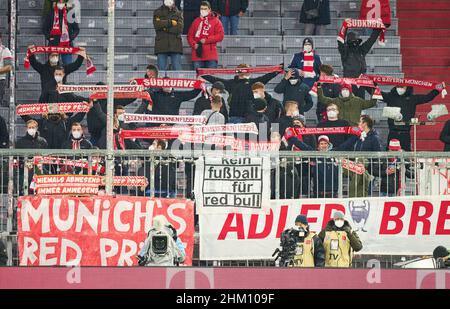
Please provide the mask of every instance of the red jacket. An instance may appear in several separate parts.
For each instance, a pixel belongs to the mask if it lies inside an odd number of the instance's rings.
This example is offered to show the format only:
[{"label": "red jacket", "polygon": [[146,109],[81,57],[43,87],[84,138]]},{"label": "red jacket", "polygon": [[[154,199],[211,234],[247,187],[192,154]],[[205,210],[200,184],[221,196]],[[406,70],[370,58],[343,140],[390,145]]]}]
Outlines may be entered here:
[{"label": "red jacket", "polygon": [[[218,61],[217,44],[223,40],[224,36],[224,30],[221,22],[217,15],[212,12],[209,17],[210,28],[208,32],[208,37],[204,36],[196,37],[196,34],[199,28],[201,22],[204,18],[199,17],[195,19],[190,28],[187,36],[188,42],[192,49],[192,61],[207,61],[214,60]],[[202,58],[197,57],[195,49],[196,43],[203,37],[207,40],[203,46],[203,53]]]}]

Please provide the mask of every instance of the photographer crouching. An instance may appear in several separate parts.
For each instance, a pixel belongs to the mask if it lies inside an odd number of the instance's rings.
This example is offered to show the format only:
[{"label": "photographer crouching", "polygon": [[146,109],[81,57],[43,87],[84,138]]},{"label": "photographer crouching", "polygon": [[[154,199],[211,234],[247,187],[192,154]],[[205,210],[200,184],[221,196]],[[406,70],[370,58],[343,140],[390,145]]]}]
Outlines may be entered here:
[{"label": "photographer crouching", "polygon": [[185,252],[184,247],[177,235],[177,231],[167,220],[164,215],[154,216],[153,222],[153,226],[149,231],[143,246],[137,257],[138,259],[139,266],[177,266],[185,260]]},{"label": "photographer crouching", "polygon": [[280,243],[281,249],[276,249],[273,255],[278,254],[275,259],[276,263],[279,258],[280,259],[277,266],[284,267],[323,267],[325,263],[325,251],[321,239],[314,233],[309,231],[309,226],[307,217],[303,215],[298,215],[295,221],[295,227],[285,230],[281,235]]},{"label": "photographer crouching", "polygon": [[433,256],[437,263],[437,268],[441,268],[442,269],[446,268],[450,268],[450,251],[446,248],[443,246],[439,246],[435,248],[433,252]]}]

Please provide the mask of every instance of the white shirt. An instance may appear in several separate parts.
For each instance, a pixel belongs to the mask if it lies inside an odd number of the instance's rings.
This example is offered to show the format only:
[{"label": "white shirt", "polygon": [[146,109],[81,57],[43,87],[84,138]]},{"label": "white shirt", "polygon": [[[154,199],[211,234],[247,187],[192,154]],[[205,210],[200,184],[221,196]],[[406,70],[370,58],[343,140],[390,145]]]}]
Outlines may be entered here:
[{"label": "white shirt", "polygon": [[[9,65],[13,66],[13,59],[10,50],[6,47],[2,45],[0,45],[0,68]],[[2,80],[6,79],[9,74],[10,73],[2,73],[4,74],[0,74],[0,80]]]}]

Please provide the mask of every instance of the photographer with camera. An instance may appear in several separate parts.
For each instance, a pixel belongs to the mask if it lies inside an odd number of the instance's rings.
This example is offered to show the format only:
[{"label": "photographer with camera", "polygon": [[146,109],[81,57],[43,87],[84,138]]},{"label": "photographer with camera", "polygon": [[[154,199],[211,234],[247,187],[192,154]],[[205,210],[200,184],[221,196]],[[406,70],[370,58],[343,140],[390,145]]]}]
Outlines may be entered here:
[{"label": "photographer with camera", "polygon": [[325,253],[322,241],[315,233],[309,231],[309,226],[307,217],[303,215],[298,215],[295,221],[295,227],[285,230],[282,234],[280,243],[281,247],[281,251],[278,249],[275,250],[275,254],[279,253],[276,259],[280,258],[279,267],[323,267],[325,263]]},{"label": "photographer with camera", "polygon": [[328,222],[324,230],[319,233],[319,237],[323,242],[325,250],[325,267],[351,267],[352,259],[352,251],[358,252],[363,248],[362,244],[356,232],[352,230],[348,221],[344,219],[344,214],[339,211],[335,211],[333,215],[333,219]]},{"label": "photographer with camera", "polygon": [[184,247],[177,235],[177,231],[167,220],[165,216],[161,215],[153,217],[153,226],[148,233],[147,237],[142,248],[137,257],[139,261],[138,262],[140,266],[177,266],[185,260],[185,254]]},{"label": "photographer with camera", "polygon": [[439,246],[434,249],[433,254],[434,260],[435,258],[438,266],[436,267],[438,268],[443,268],[441,269],[450,268],[450,251],[446,248],[443,246]]}]

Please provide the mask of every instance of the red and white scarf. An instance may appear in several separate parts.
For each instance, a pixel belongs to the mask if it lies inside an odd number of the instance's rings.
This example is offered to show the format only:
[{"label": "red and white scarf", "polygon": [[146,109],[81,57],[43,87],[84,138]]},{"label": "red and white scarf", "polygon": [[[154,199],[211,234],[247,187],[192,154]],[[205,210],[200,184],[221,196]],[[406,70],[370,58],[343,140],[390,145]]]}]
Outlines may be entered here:
[{"label": "red and white scarf", "polygon": [[[361,87],[365,87],[376,88],[371,98],[375,99],[382,100],[382,96],[381,91],[373,82],[373,81],[367,78],[359,77],[361,78],[343,78],[332,76],[321,75],[318,83],[327,83],[343,85],[355,85]],[[317,96],[317,81],[311,89],[309,93],[313,96]]]},{"label": "red and white scarf", "polygon": [[209,15],[203,18],[201,17],[201,21],[199,25],[195,34],[195,38],[199,41],[204,38],[207,38],[209,35],[209,31],[211,28],[209,20]]},{"label": "red and white scarf", "polygon": [[317,75],[316,74],[314,70],[314,51],[309,52],[305,51],[303,51],[303,58],[304,62],[303,63],[303,67],[304,77],[307,78],[313,78]]},{"label": "red and white scarf", "polygon": [[57,6],[57,3],[55,3],[54,8],[54,18],[53,25],[52,29],[50,33],[51,36],[59,36],[60,38],[60,46],[70,46],[70,40],[68,27],[67,10],[66,6],[64,6],[63,11],[63,13],[62,30],[61,31],[59,16],[59,10]]},{"label": "red and white scarf", "polygon": [[338,34],[337,40],[344,44],[346,35],[348,29],[353,28],[364,28],[377,29],[381,29],[382,31],[379,37],[379,44],[383,46],[385,45],[385,37],[386,27],[381,19],[371,20],[353,19],[345,19]]},{"label": "red and white scarf", "polygon": [[224,69],[208,69],[200,68],[202,69],[197,69],[197,76],[208,75],[230,75],[243,74],[260,73],[283,72],[284,70],[283,65],[279,64],[281,65],[274,66],[270,66],[252,67],[246,68]]},{"label": "red and white scarf", "polygon": [[147,79],[134,79],[137,85],[141,85],[147,88],[171,88],[192,89],[199,89],[206,92],[206,84],[204,81],[195,79],[170,78],[149,78]]},{"label": "red and white scarf", "polygon": [[433,82],[420,80],[401,78],[392,77],[388,76],[374,75],[361,75],[360,77],[369,79],[378,84],[387,85],[413,87],[419,87],[428,89],[433,90],[438,90],[441,94],[444,99],[447,94],[445,82]]},{"label": "red and white scarf", "polygon": [[[34,165],[59,165],[68,167],[77,168],[89,169],[89,163],[85,160],[72,160],[63,158],[43,156],[35,156],[33,162]],[[105,171],[105,167],[98,162],[92,162],[92,163],[91,167],[92,171],[97,171],[100,173],[104,173]]]},{"label": "red and white scarf", "polygon": [[86,102],[75,102],[71,103],[43,103],[23,104],[16,106],[16,113],[18,116],[29,115],[39,115],[51,113],[78,113],[82,112],[86,113],[89,112],[89,104]]},{"label": "red and white scarf", "polygon": [[293,137],[297,137],[298,138],[304,135],[320,135],[349,134],[359,136],[361,135],[361,130],[357,127],[340,127],[318,128],[291,128],[286,129],[284,136],[285,139],[288,140]]},{"label": "red and white scarf", "polygon": [[77,139],[79,140],[73,139],[72,140],[72,150],[77,150],[81,149],[81,140],[83,139]]},{"label": "red and white scarf", "polygon": [[164,115],[142,114],[134,114],[124,113],[124,123],[153,123],[176,124],[202,125],[206,124],[206,120],[207,120],[205,116],[192,116],[170,115]]},{"label": "red and white scarf", "polygon": [[[57,89],[59,94],[66,93],[70,93],[91,92],[108,92],[108,85],[58,85]],[[139,92],[143,91],[143,87],[139,85],[116,85],[112,87],[114,92]]]},{"label": "red and white scarf", "polygon": [[[30,69],[30,64],[29,57],[32,55],[44,53],[49,53],[70,54],[74,54],[78,53],[81,49],[76,47],[64,46],[35,46],[28,49],[26,56],[24,60],[24,65],[25,69]],[[93,74],[97,70],[93,63],[89,57],[87,57],[86,62],[86,74],[89,75]]]}]

